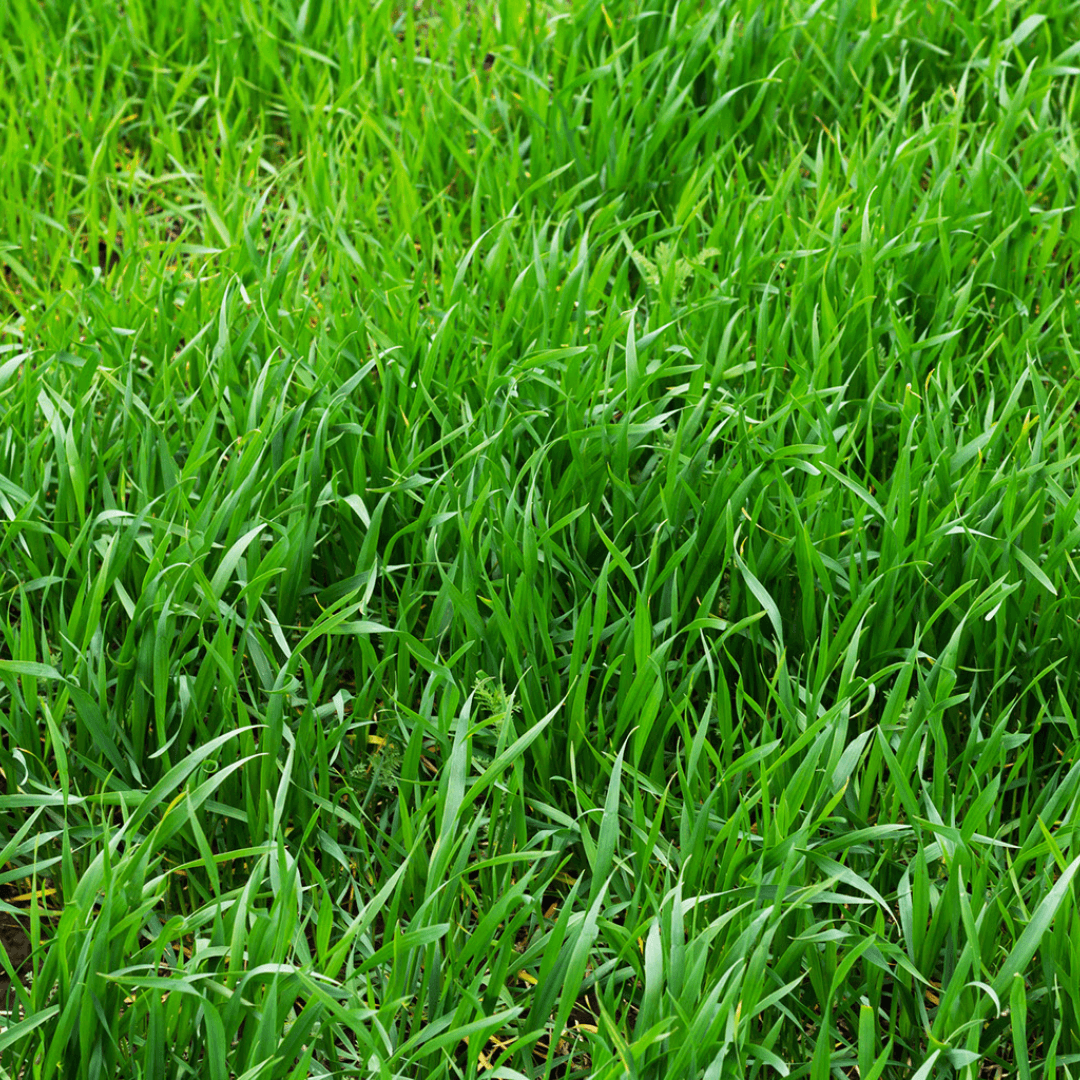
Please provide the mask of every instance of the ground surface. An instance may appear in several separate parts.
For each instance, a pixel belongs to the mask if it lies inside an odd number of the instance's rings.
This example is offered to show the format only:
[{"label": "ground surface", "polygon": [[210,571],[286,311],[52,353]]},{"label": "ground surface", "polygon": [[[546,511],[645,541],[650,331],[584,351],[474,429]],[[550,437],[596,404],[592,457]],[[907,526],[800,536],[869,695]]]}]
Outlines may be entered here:
[{"label": "ground surface", "polygon": [[1077,5],[1052,0],[777,0],[334,4],[326,0],[6,0],[0,10],[0,888],[8,971],[35,942],[0,1041],[0,1076],[42,1078],[424,1078],[1066,1077],[1080,1075],[1080,914],[1076,902],[1080,671],[1077,299]]},{"label": "ground surface", "polygon": [[[5,916],[0,918],[0,946],[4,951],[17,976],[24,974],[31,951],[31,940],[17,919]],[[13,992],[9,997],[11,979],[5,974],[0,975],[0,1010],[14,1009],[16,1003]]]}]

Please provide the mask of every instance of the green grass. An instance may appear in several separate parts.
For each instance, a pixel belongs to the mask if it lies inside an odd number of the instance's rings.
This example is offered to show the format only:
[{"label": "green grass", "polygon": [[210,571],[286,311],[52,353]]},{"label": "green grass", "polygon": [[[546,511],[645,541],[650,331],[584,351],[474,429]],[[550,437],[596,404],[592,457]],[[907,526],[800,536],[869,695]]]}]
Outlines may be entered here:
[{"label": "green grass", "polygon": [[33,971],[0,1038],[0,1078],[673,1078],[1080,1077],[1080,663],[1080,309],[1076,293],[1080,4],[1058,0],[648,0],[345,4],[322,0],[6,0],[0,27],[0,910],[17,913],[33,942]]}]

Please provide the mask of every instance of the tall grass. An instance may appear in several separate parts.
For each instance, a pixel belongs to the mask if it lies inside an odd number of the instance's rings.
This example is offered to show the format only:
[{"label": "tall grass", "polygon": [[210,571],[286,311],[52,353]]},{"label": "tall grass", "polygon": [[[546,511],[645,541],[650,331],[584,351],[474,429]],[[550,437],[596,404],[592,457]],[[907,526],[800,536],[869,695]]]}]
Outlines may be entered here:
[{"label": "tall grass", "polygon": [[8,0],[0,16],[0,684],[0,909],[18,915],[35,949],[0,1037],[0,1077],[531,1078],[1080,1076],[1080,915],[1075,898],[1080,785],[1080,517],[1076,259],[1078,4],[1044,0],[778,0],[332,4],[329,0]]}]

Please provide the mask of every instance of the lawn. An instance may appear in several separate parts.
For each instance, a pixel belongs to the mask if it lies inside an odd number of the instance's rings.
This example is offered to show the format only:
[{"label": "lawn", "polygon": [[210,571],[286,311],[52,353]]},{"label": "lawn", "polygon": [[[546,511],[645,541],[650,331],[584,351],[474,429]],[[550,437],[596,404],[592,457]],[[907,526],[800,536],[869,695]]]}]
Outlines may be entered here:
[{"label": "lawn", "polygon": [[1079,4],[1071,0],[431,0],[5,0],[0,9],[0,922],[1,955],[0,1078],[36,1080],[390,1080],[1080,1078],[1080,292]]}]

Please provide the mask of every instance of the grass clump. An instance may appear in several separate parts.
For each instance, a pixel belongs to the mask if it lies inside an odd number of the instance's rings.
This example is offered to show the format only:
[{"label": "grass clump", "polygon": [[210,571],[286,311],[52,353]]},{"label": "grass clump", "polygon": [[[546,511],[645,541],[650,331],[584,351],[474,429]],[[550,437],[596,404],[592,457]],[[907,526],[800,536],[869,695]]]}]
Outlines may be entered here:
[{"label": "grass clump", "polygon": [[410,1078],[1080,1076],[1080,916],[1075,899],[1080,627],[1076,252],[1077,4],[915,0],[397,4],[9,1],[0,11],[0,516],[0,906],[31,954],[20,971],[0,952],[11,990],[0,1042],[0,1077]]}]

